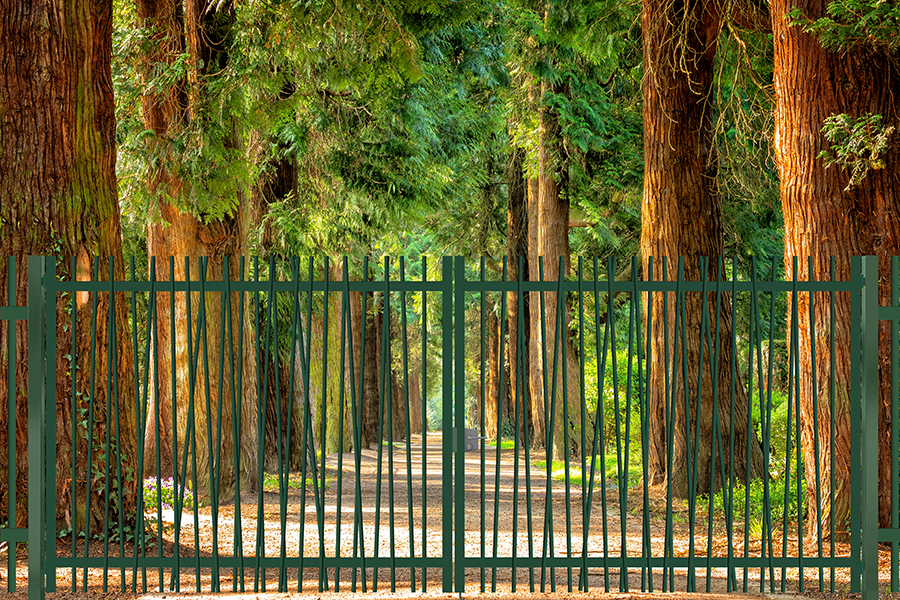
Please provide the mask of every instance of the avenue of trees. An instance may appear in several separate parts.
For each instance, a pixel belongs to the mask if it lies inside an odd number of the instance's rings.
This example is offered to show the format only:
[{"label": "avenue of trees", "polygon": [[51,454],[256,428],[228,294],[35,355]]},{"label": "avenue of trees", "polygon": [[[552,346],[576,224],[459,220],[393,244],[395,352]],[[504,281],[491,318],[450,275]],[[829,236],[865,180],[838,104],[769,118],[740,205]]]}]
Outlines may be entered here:
[{"label": "avenue of trees", "polygon": [[[429,256],[428,279],[438,279],[440,255],[464,255],[474,280],[479,257],[486,256],[486,278],[512,280],[573,276],[578,256],[640,256],[641,277],[675,279],[681,255],[687,280],[717,279],[719,259],[736,255],[741,270],[756,256],[767,277],[830,278],[849,279],[851,255],[900,255],[900,136],[893,133],[900,117],[900,8],[874,0],[641,0],[389,0],[385,2],[188,0],[0,0],[0,171],[0,255],[17,258],[15,302],[26,304],[27,255],[55,255],[59,278],[125,280],[134,256],[139,277],[158,280],[254,278],[250,256],[259,256],[263,276],[291,276],[290,256],[315,256],[315,277],[337,282],[346,277],[339,257],[352,256],[347,277],[381,279],[384,255],[407,256],[405,278],[423,278],[421,256]],[[260,387],[305,393],[287,384],[308,346],[317,370],[306,382],[318,397],[337,395],[341,379],[361,388],[362,444],[378,443],[378,403],[389,385],[395,435],[407,436],[440,417],[426,406],[437,376],[422,390],[421,373],[438,360],[420,351],[421,319],[436,320],[435,306],[408,305],[408,332],[392,295],[352,293],[345,308],[338,296],[307,326],[311,340],[284,335],[274,350],[257,343],[251,304],[209,293],[204,302],[209,366],[239,355],[239,386],[216,372],[205,395],[248,398],[237,409],[196,406],[196,419],[220,418],[223,432],[241,422],[240,449],[224,434],[217,489],[212,490],[206,441],[196,443],[198,486],[221,500],[259,486],[257,460],[273,470],[278,420],[302,425],[279,401],[267,400],[264,425],[258,422],[255,398]],[[187,337],[170,338],[169,321],[187,322],[187,297],[160,293],[152,304],[159,320],[146,345],[159,363],[148,375],[149,414],[159,414],[160,429],[135,430],[135,378],[121,376],[114,391],[112,372],[135,373],[128,299],[124,293],[109,315],[109,294],[81,294],[58,301],[57,502],[64,507],[71,491],[72,452],[79,458],[79,483],[93,477],[87,448],[103,449],[110,438],[130,476],[116,497],[122,516],[134,511],[141,474],[172,474],[171,455],[187,445],[187,404],[169,401],[189,397]],[[527,434],[538,447],[552,441],[553,458],[593,451],[581,446],[580,363],[573,299],[532,292],[519,304],[515,293],[505,298],[487,297],[485,380],[471,383],[486,399],[488,436]],[[835,512],[821,517],[844,532],[850,505],[850,298],[837,295],[835,363],[809,361],[811,343],[826,357],[831,319],[829,298],[800,294],[795,307],[780,305],[787,322],[795,308],[799,325],[799,407],[807,480],[819,471],[826,498],[834,456]],[[677,497],[691,493],[683,440],[678,440],[668,473],[665,383],[676,365],[659,321],[646,333],[652,352],[647,392],[651,484],[668,483]],[[748,429],[748,383],[738,379],[733,407],[728,386],[704,387],[703,407],[718,403],[724,443],[748,449],[733,465],[739,479],[764,476],[766,467],[758,434]],[[701,354],[699,337],[686,350],[692,368],[674,400],[676,422],[694,421],[701,441],[696,488],[708,490],[714,414],[682,395],[710,378],[711,354]],[[25,361],[17,360],[13,370],[0,369],[0,468],[7,465],[7,378],[16,377],[17,522],[25,524],[27,398]],[[880,445],[890,448],[889,329],[881,331]],[[732,300],[726,293],[721,304],[720,381],[731,379]],[[0,359],[14,336],[17,358],[26,355],[25,325],[0,322]],[[340,368],[341,318],[349,314],[356,363]],[[835,446],[823,437],[818,455],[812,451],[814,424],[836,422]],[[699,329],[703,297],[688,294],[686,327]],[[328,453],[352,445],[332,428],[318,444]],[[334,403],[312,406],[314,423],[338,419]],[[93,425],[70,426],[73,392]],[[556,348],[565,361],[557,382],[545,382]],[[656,293],[652,310],[674,312],[674,297]],[[398,346],[381,342],[406,337],[410,351],[406,373]],[[266,320],[292,310],[270,297]],[[890,301],[888,260],[882,260],[883,303]],[[889,486],[890,456],[881,453],[881,487]],[[880,521],[889,524],[890,493],[881,493]],[[552,420],[545,386],[559,389]],[[836,388],[835,414],[820,399]],[[402,417],[407,388],[412,412],[408,428]],[[290,462],[299,461],[302,441],[294,436]],[[7,293],[9,272],[0,267],[0,290]],[[85,516],[59,513],[70,524]],[[104,519],[97,502],[91,523]]]}]

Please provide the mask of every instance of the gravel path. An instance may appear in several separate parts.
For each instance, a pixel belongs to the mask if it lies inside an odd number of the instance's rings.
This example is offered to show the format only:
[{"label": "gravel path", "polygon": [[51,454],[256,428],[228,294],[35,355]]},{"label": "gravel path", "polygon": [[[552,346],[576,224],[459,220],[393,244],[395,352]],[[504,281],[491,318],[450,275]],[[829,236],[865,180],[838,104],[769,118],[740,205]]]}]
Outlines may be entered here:
[{"label": "gravel path", "polygon": [[[285,557],[289,589],[296,590],[301,538],[305,556],[335,556],[340,543],[340,557],[353,557],[354,538],[362,543],[367,557],[405,557],[442,556],[443,490],[440,433],[432,432],[425,441],[426,465],[423,479],[421,436],[413,436],[410,441],[411,469],[408,469],[406,442],[395,444],[392,465],[387,445],[382,447],[380,482],[378,449],[361,450],[359,476],[355,477],[354,453],[342,456],[343,477],[339,496],[337,482],[339,456],[333,454],[326,462],[324,498],[317,504],[311,484],[306,487],[305,515],[300,474],[292,474],[283,513],[276,488],[259,493],[243,494],[239,516],[233,503],[220,506],[215,518],[210,506],[199,508],[196,527],[193,512],[183,513],[179,553],[182,558],[181,589],[185,594],[196,591],[196,568],[191,568],[196,544],[203,556],[231,556],[239,546],[250,568],[259,545],[267,557]],[[555,557],[581,557],[584,544],[581,483],[572,483],[567,497],[565,482],[553,479],[548,496],[546,470],[530,467],[530,495],[524,453],[519,455],[517,480],[514,450],[501,449],[499,479],[497,475],[496,447],[486,447],[483,474],[480,451],[465,453],[465,540],[467,557],[510,557],[514,548],[519,558],[548,556],[551,543]],[[641,556],[644,537],[643,497],[641,485],[629,491],[622,522],[617,487],[607,485],[605,523],[602,508],[604,499],[598,478],[595,483],[586,549],[588,557],[619,556],[624,547],[629,556]],[[699,516],[692,536],[685,508],[673,507],[675,533],[672,548],[674,556],[687,556],[692,537],[698,554],[705,554],[707,546],[707,520]],[[666,502],[664,490],[651,490],[648,498],[650,549],[654,556],[664,555]],[[591,590],[602,591],[608,581],[611,590],[619,589],[619,570],[611,559],[609,570],[591,568],[588,580]],[[318,592],[317,560],[305,559],[303,592]],[[174,513],[166,510],[163,555],[174,556]],[[496,570],[496,591],[510,593],[513,571],[508,567]],[[711,592],[726,592],[726,569],[713,569],[709,572]],[[441,570],[429,567],[426,574],[429,598],[441,589]],[[467,590],[480,590],[483,571],[477,566],[466,569]],[[713,556],[727,556],[727,536],[723,531],[714,532]],[[396,589],[410,591],[411,575],[409,567],[395,570]],[[529,590],[532,571],[518,568],[516,597]],[[556,568],[556,597],[566,596],[568,569]],[[221,569],[220,588],[229,593],[237,584],[232,569]],[[88,570],[88,594],[101,588],[103,570]],[[378,592],[390,589],[391,569],[378,569]],[[59,590],[71,590],[72,570],[58,571]],[[278,570],[270,568],[265,576],[268,591],[278,590]],[[629,571],[629,589],[642,589],[641,569]],[[147,570],[148,589],[159,589],[159,570]],[[201,590],[210,591],[211,569],[200,569]],[[120,589],[120,570],[109,571],[109,591]],[[254,590],[256,572],[251,568],[244,571],[246,591]],[[341,569],[341,592],[351,588],[351,569]],[[686,570],[676,571],[675,590],[686,590]],[[696,589],[706,590],[706,567],[697,570]],[[743,532],[735,532],[734,555],[743,555]],[[759,570],[748,573],[749,590],[759,589]],[[484,569],[486,590],[492,590],[494,571]],[[27,583],[26,563],[19,561],[20,586]],[[84,571],[78,570],[78,597],[88,597],[82,590]],[[662,577],[661,569],[654,570],[654,589],[659,590]],[[542,571],[533,570],[537,592],[541,590]],[[422,569],[412,572],[421,596]],[[99,555],[103,547],[92,542],[89,555]],[[327,568],[329,587],[334,589],[335,571]],[[71,545],[60,544],[60,555],[71,555]],[[367,568],[366,579],[370,589],[376,573]],[[549,592],[553,574],[544,570],[546,588]],[[795,569],[786,574],[789,582],[800,579]],[[579,568],[572,572],[573,586],[579,586]],[[142,597],[151,598],[172,597],[170,591]],[[170,573],[164,572],[164,589],[169,590]],[[125,572],[126,587],[131,587],[132,571]],[[759,542],[749,547],[751,556],[759,552]],[[422,504],[423,481],[427,491],[424,514]],[[806,578],[817,577],[817,570],[807,569]],[[544,459],[540,451],[531,455],[531,461]],[[119,556],[118,546],[110,546],[110,555]],[[838,569],[839,584],[849,576]],[[393,473],[393,499],[387,474]],[[159,547],[152,547],[147,555],[158,556]],[[275,594],[258,597],[286,598],[291,596]],[[743,570],[738,571],[738,585],[743,584]],[[221,597],[256,598],[256,594]],[[134,550],[126,547],[125,556],[134,556]],[[67,599],[71,591],[54,596]],[[412,512],[407,502],[412,491]],[[356,505],[357,485],[361,502]],[[0,565],[0,577],[7,575]]]}]

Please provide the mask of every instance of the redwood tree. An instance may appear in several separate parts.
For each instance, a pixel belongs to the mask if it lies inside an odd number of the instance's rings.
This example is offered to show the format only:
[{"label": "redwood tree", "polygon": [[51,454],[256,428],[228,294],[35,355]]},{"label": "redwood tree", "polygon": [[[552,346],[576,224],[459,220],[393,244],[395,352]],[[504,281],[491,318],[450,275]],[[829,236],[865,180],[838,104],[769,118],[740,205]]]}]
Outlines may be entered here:
[{"label": "redwood tree", "polygon": [[[897,99],[900,95],[900,68],[888,48],[877,44],[878,34],[855,39],[842,34],[838,26],[838,45],[830,52],[816,35],[804,31],[788,13],[796,7],[806,19],[815,21],[825,16],[827,4],[824,0],[775,0],[771,6],[775,49],[776,133],[775,138],[785,230],[785,261],[787,277],[794,277],[793,256],[799,257],[798,280],[809,277],[807,256],[813,258],[813,276],[818,280],[830,278],[830,257],[835,257],[836,279],[850,279],[850,256],[881,255],[881,304],[889,304],[890,256],[900,254],[900,140],[897,135],[890,137],[881,157],[884,168],[870,168],[863,180],[849,186],[851,173],[827,165],[820,153],[831,150],[823,131],[826,119],[843,113],[851,119],[881,114],[884,127],[898,125]],[[833,519],[837,533],[846,533],[853,491],[850,485],[850,440],[851,338],[859,333],[851,330],[850,294],[835,295],[835,348],[830,349],[830,299],[826,293],[815,299],[815,323],[810,323],[808,294],[798,295],[800,413],[807,483],[815,480],[818,465],[821,483],[822,512],[815,515],[815,486],[808,486],[811,525],[820,517],[827,532]],[[890,448],[890,333],[886,321],[880,330],[880,378],[879,447]],[[890,525],[890,452],[880,452],[879,522],[883,528]],[[817,351],[816,376],[817,389],[813,389],[809,331],[815,331]],[[833,508],[829,504],[832,457],[834,461],[835,501]],[[861,166],[876,157],[865,151],[856,156]],[[833,419],[835,424],[835,443],[832,449],[828,433]],[[815,453],[814,429],[819,426],[819,453]],[[832,415],[829,398],[833,386],[835,393],[835,409]],[[895,29],[883,30],[890,36]],[[813,411],[816,398],[818,414]]]},{"label": "redwood tree", "polygon": [[[33,2],[29,0],[1,0],[0,9],[0,135],[0,256],[16,258],[15,302],[27,305],[28,255],[48,255],[57,257],[57,274],[65,279],[94,279],[92,256],[100,257],[99,279],[108,279],[110,258],[114,261],[114,278],[124,279],[120,221],[115,171],[115,114],[111,70],[113,0],[75,0],[68,2]],[[77,294],[76,335],[72,349],[72,295],[60,294],[57,299],[57,358],[57,431],[48,433],[57,437],[57,503],[59,520],[79,529],[83,526],[86,485],[90,481],[95,499],[98,488],[94,471],[105,472],[107,461],[97,450],[87,465],[87,447],[92,443],[105,447],[107,441],[121,454],[123,470],[136,470],[134,377],[119,376],[117,390],[109,384],[112,373],[132,374],[132,350],[129,342],[126,298],[118,296],[114,309],[115,335],[109,329],[110,294]],[[27,365],[26,326],[21,321],[13,332],[8,321],[0,324],[0,356],[6,361],[9,336],[16,336],[16,438],[17,526],[24,527],[27,517]],[[73,450],[77,461],[75,495],[81,503],[76,511],[71,502],[73,397],[78,399],[74,411],[93,410],[93,428],[79,426]],[[0,372],[0,433],[0,471],[7,473],[7,371],[5,363]],[[136,481],[124,481],[118,505],[126,514],[135,508]],[[103,502],[92,503],[91,527],[96,533],[103,520]],[[96,372],[93,382],[89,376],[92,332],[96,333]],[[5,263],[0,270],[0,286],[6,299],[8,275]],[[114,487],[117,464],[110,462]],[[94,302],[97,309],[97,322],[91,322]],[[77,273],[72,272],[72,258],[77,258]],[[0,483],[8,499],[5,476]],[[108,349],[116,346],[115,363]]]},{"label": "redwood tree", "polygon": [[[521,275],[523,281],[529,281],[529,263],[527,193],[527,185],[524,171],[525,149],[517,147],[513,147],[511,153],[507,174],[508,196],[507,231],[508,279],[516,282]],[[530,302],[529,293],[522,294],[522,305],[519,304],[519,296],[517,292],[508,292],[507,297],[508,323],[507,327],[509,372],[508,391],[510,404],[501,408],[501,420],[514,420],[515,406],[519,406],[520,415],[526,414],[525,395],[528,384],[528,353],[530,334]],[[521,335],[524,340],[524,356],[520,356],[517,338]],[[520,312],[523,322],[523,331],[519,331]],[[522,273],[519,273],[519,257],[522,257]]]},{"label": "redwood tree", "polygon": [[[531,380],[530,395],[533,443],[540,445],[550,438],[547,434],[552,422],[553,460],[561,460],[573,450],[581,452],[575,445],[580,442],[580,435],[575,435],[581,425],[580,384],[580,365],[572,342],[568,335],[570,311],[563,296],[563,307],[559,308],[557,292],[545,292],[541,303],[541,294],[531,293],[532,322],[530,336],[532,349],[530,357]],[[567,184],[567,168],[564,158],[562,133],[559,114],[548,102],[550,94],[566,94],[565,85],[543,82],[538,155],[539,164],[536,212],[529,214],[529,228],[536,232],[536,260],[529,265],[530,281],[539,281],[541,276],[539,259],[543,258],[543,280],[553,282],[565,278],[570,271],[569,226],[569,196],[565,191]],[[558,314],[564,318],[557,333]],[[559,258],[563,258],[563,268],[561,272]]]},{"label": "redwood tree", "polygon": [[[668,280],[677,279],[678,258],[684,256],[684,279],[691,281],[717,278],[717,261],[723,254],[722,210],[716,187],[717,162],[713,137],[713,104],[711,100],[717,39],[720,33],[719,7],[708,0],[643,0],[642,21],[644,60],[643,105],[645,170],[643,191],[641,247],[645,278],[648,272],[648,258],[654,258],[653,279],[662,280],[662,257],[668,257]],[[748,398],[739,377],[735,383],[734,432],[730,431],[731,397],[731,340],[733,329],[729,296],[723,296],[719,318],[721,325],[718,371],[718,398],[712,398],[710,349],[704,352],[701,405],[697,403],[697,390],[700,380],[701,293],[686,294],[686,348],[679,343],[675,356],[675,334],[669,336],[668,348],[664,339],[663,314],[667,303],[670,329],[675,321],[675,294],[654,293],[652,305],[653,329],[648,334],[651,339],[650,376],[646,386],[650,434],[649,461],[651,483],[669,483],[675,497],[689,496],[688,469],[690,463],[697,474],[695,492],[710,490],[710,460],[713,450],[712,401],[718,402],[723,444],[728,449],[732,435],[736,449],[750,448],[750,465],[745,451],[735,453],[734,471],[738,479],[764,474],[761,448],[755,434],[747,431]],[[698,462],[693,464],[693,435],[700,428]],[[689,394],[690,443],[686,435],[685,393]],[[682,378],[681,355],[687,351],[688,379]],[[676,387],[675,399],[665,397],[667,379]],[[701,272],[699,257],[709,257],[709,270]],[[667,473],[667,450],[673,453],[672,473]],[[707,297],[711,312],[715,313],[715,293]],[[674,425],[674,432],[668,432],[667,415]],[[674,406],[674,416],[666,411],[667,404]],[[672,436],[674,447],[669,447],[668,436]]]},{"label": "redwood tree", "polygon": [[[186,294],[176,294],[173,305],[168,294],[160,293],[157,298],[157,325],[154,331],[154,351],[159,359],[159,372],[154,374],[145,437],[145,474],[156,473],[157,409],[160,427],[161,471],[166,476],[176,467],[179,473],[185,452],[197,453],[197,486],[205,497],[212,491],[211,477],[221,477],[216,493],[224,500],[233,492],[237,476],[244,491],[257,485],[258,428],[257,390],[258,350],[249,319],[238,313],[239,295],[233,292],[230,324],[221,317],[225,304],[222,294],[192,294],[189,320]],[[156,280],[186,280],[185,262],[188,258],[191,281],[200,280],[199,257],[211,257],[205,279],[213,281],[223,279],[224,256],[230,257],[230,279],[240,278],[239,257],[248,254],[245,234],[247,214],[241,209],[241,191],[221,201],[232,206],[206,215],[196,198],[204,196],[209,180],[186,179],[178,167],[180,159],[172,139],[184,134],[186,127],[200,128],[210,123],[204,111],[204,80],[227,65],[231,4],[219,4],[203,9],[199,1],[169,2],[138,0],[139,23],[152,33],[152,47],[144,73],[147,80],[159,65],[170,65],[184,54],[188,57],[187,77],[166,89],[153,88],[142,96],[142,112],[146,128],[154,134],[147,139],[147,153],[156,158],[146,185],[157,200],[156,220],[147,227],[148,254],[157,259]],[[186,324],[191,324],[193,339],[205,336],[208,361],[198,361],[193,382],[188,376],[188,350]],[[235,468],[231,402],[239,407],[241,429],[238,433],[240,466]],[[241,368],[242,389],[233,389],[231,376],[219,377],[219,356],[223,351],[225,372]],[[229,349],[219,343],[223,338],[235,340],[243,326],[245,347]],[[198,318],[201,301],[205,301],[205,332],[200,330]],[[227,145],[238,146],[238,131],[229,132]],[[190,445],[189,422],[193,426],[197,447]],[[176,320],[175,340],[170,339],[170,320]],[[221,415],[221,435],[216,435],[210,424],[217,424]],[[192,481],[191,459],[184,478]],[[248,279],[256,275],[248,266],[243,275]],[[210,463],[217,452],[222,460],[217,466]],[[169,256],[174,257],[174,272],[169,268]],[[248,311],[252,302],[244,297]],[[173,422],[173,401],[176,414]]]}]

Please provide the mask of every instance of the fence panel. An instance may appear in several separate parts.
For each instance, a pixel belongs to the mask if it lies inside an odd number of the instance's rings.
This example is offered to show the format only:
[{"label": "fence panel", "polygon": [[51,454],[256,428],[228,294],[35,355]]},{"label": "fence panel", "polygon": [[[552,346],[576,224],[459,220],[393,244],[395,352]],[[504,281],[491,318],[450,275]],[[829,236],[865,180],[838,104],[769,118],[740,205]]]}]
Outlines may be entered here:
[{"label": "fence panel", "polygon": [[[8,260],[8,301],[0,313],[7,336],[6,506],[0,541],[8,544],[7,588],[14,591],[18,544],[29,547],[29,594],[35,599],[56,588],[197,591],[444,589],[658,591],[862,591],[868,597],[878,593],[878,542],[890,543],[891,590],[898,586],[898,339],[900,272],[896,256],[891,263],[891,306],[879,306],[877,258],[830,266],[830,277],[815,281],[813,261],[788,264],[789,277],[779,276],[777,263],[685,261],[578,261],[568,279],[561,259],[551,268],[509,281],[508,265],[443,258],[436,278],[425,260],[361,264],[212,259],[151,261],[140,279],[133,260],[124,278],[111,262],[61,265],[52,258],[30,258],[28,307],[15,306],[15,261]],[[28,527],[16,528],[16,427],[28,433]],[[878,528],[878,458],[890,451],[891,526]],[[28,360],[27,428],[17,403],[16,362]],[[18,348],[13,324],[25,320],[29,327]],[[887,372],[888,342],[891,388],[878,385]]]}]

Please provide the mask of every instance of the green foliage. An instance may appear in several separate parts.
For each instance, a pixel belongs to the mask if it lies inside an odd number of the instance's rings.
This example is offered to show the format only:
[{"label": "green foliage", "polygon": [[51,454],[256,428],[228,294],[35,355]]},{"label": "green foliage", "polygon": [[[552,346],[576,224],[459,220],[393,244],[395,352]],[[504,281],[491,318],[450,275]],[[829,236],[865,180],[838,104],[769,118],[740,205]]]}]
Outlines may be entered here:
[{"label": "green foliage", "polygon": [[886,51],[894,55],[900,47],[900,5],[889,0],[834,0],[827,5],[826,16],[816,19],[811,18],[797,8],[788,13],[792,25],[802,26],[804,30],[817,36],[824,48],[833,51],[845,50],[855,46]]},{"label": "green foliage", "polygon": [[[758,479],[750,482],[749,488],[742,482],[736,480],[732,494],[720,489],[713,497],[713,506],[716,511],[725,506],[724,494],[728,493],[728,498],[732,504],[734,525],[743,524],[749,515],[751,538],[755,540],[761,539],[763,532],[763,519],[767,505],[765,501],[765,481]],[[773,530],[783,530],[785,511],[786,507],[788,527],[797,522],[798,508],[798,498],[796,480],[793,474],[787,492],[787,501],[785,501],[785,493],[784,478],[770,478],[768,482],[769,490],[768,506]],[[799,506],[801,514],[805,515],[807,510],[806,480],[800,479],[800,496],[802,500]],[[746,510],[749,495],[749,512]]]},{"label": "green foliage", "polygon": [[[596,415],[600,416],[606,454],[616,454],[616,439],[625,440],[626,431],[630,426],[631,451],[640,453],[640,417],[639,390],[640,380],[644,375],[645,365],[640,365],[637,358],[639,340],[634,340],[633,352],[630,358],[628,352],[628,305],[616,308],[616,330],[607,345],[605,362],[596,356],[594,348],[585,341],[589,352],[585,364],[585,396],[588,418],[586,434],[592,437]],[[603,349],[604,328],[600,325],[601,353]],[[598,363],[602,363],[604,370],[598,375]],[[600,410],[598,414],[598,401],[600,401]],[[629,397],[631,410],[629,415]]]},{"label": "green foliage", "polygon": [[156,513],[160,505],[166,510],[174,510],[178,502],[184,510],[192,510],[194,506],[194,497],[190,488],[176,484],[172,478],[165,478],[161,480],[158,488],[155,476],[144,480],[142,485],[144,510],[148,513]]},{"label": "green foliage", "polygon": [[888,149],[891,136],[896,128],[892,125],[888,126],[881,126],[882,116],[868,113],[855,119],[847,114],[832,115],[826,118],[822,131],[826,138],[830,143],[830,149],[820,153],[817,158],[822,158],[827,167],[837,164],[842,170],[851,169],[851,178],[844,191],[848,191],[853,187],[860,184],[870,170],[878,170],[886,167],[882,156]]}]

